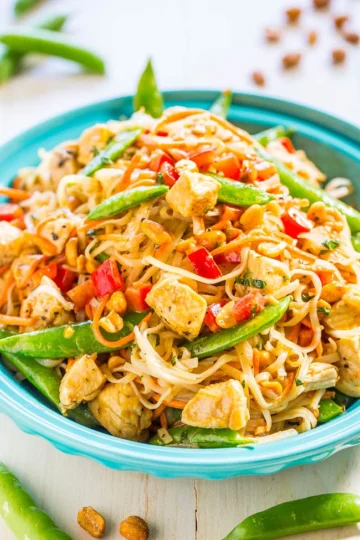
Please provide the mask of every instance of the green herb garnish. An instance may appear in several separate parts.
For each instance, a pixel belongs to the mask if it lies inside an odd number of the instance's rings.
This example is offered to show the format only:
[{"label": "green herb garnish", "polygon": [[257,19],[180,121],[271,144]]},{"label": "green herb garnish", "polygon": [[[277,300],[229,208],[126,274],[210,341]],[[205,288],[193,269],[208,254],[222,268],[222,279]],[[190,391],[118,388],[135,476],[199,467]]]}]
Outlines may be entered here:
[{"label": "green herb garnish", "polygon": [[303,381],[302,381],[299,379],[295,378],[295,382],[296,386],[302,386],[304,384]]},{"label": "green herb garnish", "polygon": [[329,239],[324,241],[323,240],[322,244],[326,249],[320,251],[320,254],[324,254],[330,251],[332,251],[336,249],[340,244],[340,241],[332,239]]},{"label": "green herb garnish", "polygon": [[317,313],[324,313],[325,316],[328,316],[330,314],[331,308],[323,307],[318,307],[317,311],[319,312]]}]

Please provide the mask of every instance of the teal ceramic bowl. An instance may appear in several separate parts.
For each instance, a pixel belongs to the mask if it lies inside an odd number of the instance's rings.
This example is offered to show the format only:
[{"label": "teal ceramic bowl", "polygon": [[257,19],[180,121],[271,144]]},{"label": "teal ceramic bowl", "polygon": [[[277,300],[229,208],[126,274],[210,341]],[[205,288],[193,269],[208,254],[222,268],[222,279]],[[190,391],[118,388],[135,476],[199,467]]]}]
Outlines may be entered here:
[{"label": "teal ceramic bowl", "polygon": [[[260,475],[274,473],[289,467],[321,461],[340,450],[360,443],[360,400],[344,415],[307,433],[282,441],[235,449],[200,450],[177,448],[161,448],[114,438],[109,435],[80,426],[51,409],[34,390],[25,384],[21,384],[0,363],[0,411],[11,417],[23,431],[42,436],[63,452],[92,458],[114,469],[139,471],[163,477],[198,477],[210,479],[221,479],[241,475]],[[357,180],[360,176],[360,129],[335,118],[303,106],[266,97],[236,93],[228,118],[253,133],[277,124],[284,124],[296,128],[295,144],[309,155],[329,177],[342,176]],[[38,163],[37,150],[41,147],[48,149],[66,139],[76,138],[83,129],[97,122],[104,122],[132,112],[132,98],[128,96],[101,102],[58,116],[31,129],[4,145],[0,150],[1,181],[8,184],[19,168]],[[167,106],[180,105],[208,108],[218,95],[216,91],[176,91],[165,93]],[[352,201],[360,208],[360,196]]]}]

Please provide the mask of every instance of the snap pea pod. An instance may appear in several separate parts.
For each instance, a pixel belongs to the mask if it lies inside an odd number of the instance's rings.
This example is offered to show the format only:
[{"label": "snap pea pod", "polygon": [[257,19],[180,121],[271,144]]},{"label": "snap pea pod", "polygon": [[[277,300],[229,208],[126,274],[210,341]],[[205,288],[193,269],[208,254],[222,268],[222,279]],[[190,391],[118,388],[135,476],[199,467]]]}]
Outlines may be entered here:
[{"label": "snap pea pod", "polygon": [[355,398],[350,396],[348,396],[337,389],[335,389],[335,393],[334,400],[336,404],[342,407],[344,408],[342,409],[347,409],[352,405],[355,400]]},{"label": "snap pea pod", "polygon": [[360,252],[360,233],[358,233],[352,236],[352,242],[354,249],[358,252]]},{"label": "snap pea pod", "polygon": [[165,411],[166,418],[168,425],[168,426],[172,427],[173,425],[181,420],[182,413],[182,409],[177,409],[170,407],[166,407]]},{"label": "snap pea pod", "polygon": [[168,431],[172,438],[171,442],[166,444],[160,436],[156,435],[150,439],[149,443],[153,445],[164,446],[183,446],[203,448],[218,448],[235,447],[246,444],[253,443],[252,439],[246,439],[237,432],[230,429],[207,429],[183,425],[183,426],[171,428]]},{"label": "snap pea pod", "polygon": [[33,499],[26,491],[14,474],[10,472],[4,464],[0,462],[0,514],[17,540],[72,540],[69,535],[59,529],[53,521],[44,511],[37,507]]},{"label": "snap pea pod", "polygon": [[220,94],[220,95],[210,108],[210,112],[219,116],[226,119],[231,104],[232,98],[232,91],[230,90],[225,90],[225,91]]},{"label": "snap pea pod", "polygon": [[346,218],[350,228],[353,233],[360,232],[360,212],[341,201],[331,196],[323,190],[312,185],[289,169],[279,160],[274,157],[259,145],[255,147],[258,155],[264,159],[273,163],[276,167],[278,171],[281,183],[286,186],[293,197],[300,198],[307,198],[311,204],[312,203],[319,201],[330,207],[335,208],[341,212]]},{"label": "snap pea pod", "polygon": [[17,18],[23,15],[27,12],[35,7],[39,4],[40,4],[41,0],[16,0],[14,4],[14,12]]},{"label": "snap pea pod", "polygon": [[[32,332],[14,335],[0,340],[0,353],[10,353],[22,358],[26,357],[44,359],[55,359],[75,357],[86,354],[110,352],[114,350],[99,343],[96,339],[92,329],[92,322],[88,321],[83,323],[70,324],[62,326],[49,328]],[[135,325],[139,324],[145,316],[146,312],[139,313],[135,312],[129,312],[123,316],[124,326],[122,330],[116,333],[112,334],[103,331],[103,335],[110,341],[116,341],[126,336],[132,332]],[[73,331],[72,335],[68,337],[68,331],[70,327]]]},{"label": "snap pea pod", "polygon": [[335,418],[344,412],[344,408],[340,406],[331,399],[325,399],[320,402],[319,407],[319,412],[318,423],[325,423]]},{"label": "snap pea pod", "polygon": [[56,32],[50,30],[14,27],[5,32],[0,35],[0,42],[12,49],[24,53],[39,53],[63,58],[78,63],[90,71],[100,74],[105,73],[105,66],[103,60],[96,54],[73,43],[67,38],[60,35]]},{"label": "snap pea pod", "polygon": [[82,172],[83,175],[87,176],[91,176],[98,170],[117,159],[123,154],[128,147],[132,145],[140,134],[142,130],[141,128],[133,128],[118,133],[106,147],[86,165]]},{"label": "snap pea pod", "polygon": [[136,111],[142,108],[144,109],[146,113],[155,118],[161,117],[164,107],[163,98],[161,93],[158,88],[151,60],[150,58],[139,80],[136,93],[134,97],[133,104],[134,110]]},{"label": "snap pea pod", "polygon": [[274,196],[263,191],[249,184],[246,184],[228,179],[212,173],[208,173],[208,175],[217,180],[220,184],[220,189],[218,193],[218,202],[242,206],[262,205],[266,204],[272,200],[274,200]]},{"label": "snap pea pod", "polygon": [[156,185],[154,186],[150,186],[140,187],[121,192],[107,199],[101,203],[87,216],[86,220],[94,220],[116,216],[154,198],[164,195],[169,189],[167,186],[161,185]]},{"label": "snap pea pod", "polygon": [[[10,78],[20,70],[21,64],[25,54],[20,52],[14,51],[4,46],[3,45],[0,54],[0,83],[4,82]],[[59,15],[50,18],[38,25],[38,28],[50,30],[55,31],[60,31],[63,27],[68,17],[64,15]]]},{"label": "snap pea pod", "polygon": [[313,531],[349,525],[360,521],[360,497],[349,493],[333,493],[314,496],[277,505],[266,510],[249,516],[229,533],[223,540],[272,540],[286,536]]},{"label": "snap pea pod", "polygon": [[192,341],[187,341],[181,344],[189,350],[193,357],[203,358],[208,357],[228,349],[241,342],[244,341],[270,327],[280,320],[289,307],[291,297],[286,297],[280,300],[278,304],[265,307],[264,310],[253,318],[232,328],[221,330],[213,334],[199,337]]},{"label": "snap pea pod", "polygon": [[281,125],[276,126],[260,132],[254,135],[254,138],[263,146],[267,146],[271,142],[283,137],[288,137],[292,132],[292,130]]}]

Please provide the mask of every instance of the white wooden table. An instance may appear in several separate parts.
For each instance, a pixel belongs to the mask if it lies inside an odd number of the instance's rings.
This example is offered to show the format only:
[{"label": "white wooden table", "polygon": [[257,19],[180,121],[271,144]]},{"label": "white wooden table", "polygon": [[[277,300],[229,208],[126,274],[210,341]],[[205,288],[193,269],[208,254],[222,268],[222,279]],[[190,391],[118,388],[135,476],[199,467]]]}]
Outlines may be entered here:
[{"label": "white wooden table", "polygon": [[[307,6],[311,1],[255,0],[141,0],[124,2],[119,0],[49,0],[40,14],[57,11],[73,13],[70,30],[79,40],[98,50],[108,60],[108,75],[103,78],[81,74],[77,68],[58,60],[45,60],[33,69],[0,88],[0,139],[5,140],[37,122],[68,109],[99,99],[133,92],[135,81],[149,54],[154,59],[159,81],[163,89],[186,88],[232,88],[254,92],[248,73],[256,69],[263,70],[269,80],[264,92],[315,106],[359,124],[360,120],[360,83],[359,54],[356,48],[348,45],[349,57],[345,66],[331,67],[330,50],[341,43],[333,32],[330,17],[321,14],[311,17],[312,12],[306,7],[302,29],[288,31],[281,45],[265,46],[261,34],[263,26],[282,22],[284,7],[290,4]],[[9,465],[32,491],[37,500],[75,540],[84,540],[90,537],[76,525],[77,510],[84,505],[92,505],[106,516],[109,524],[108,540],[119,538],[118,523],[130,514],[140,514],[150,523],[152,540],[219,540],[247,515],[277,503],[325,492],[348,491],[360,494],[360,448],[348,449],[318,465],[297,468],[269,477],[248,477],[216,482],[187,479],[163,480],[135,473],[115,472],[89,460],[62,454],[43,440],[23,434],[9,419],[0,415],[0,460]],[[301,540],[330,540],[360,537],[360,530],[349,528],[297,536]],[[293,51],[304,51],[303,63],[298,71],[283,74],[279,66],[281,54]],[[360,3],[355,0],[332,0],[336,11],[351,12],[360,27]],[[319,44],[311,50],[305,46],[305,28],[319,30]],[[0,0],[0,25],[9,21],[10,0]],[[0,520],[0,540],[11,540],[12,536]]]}]

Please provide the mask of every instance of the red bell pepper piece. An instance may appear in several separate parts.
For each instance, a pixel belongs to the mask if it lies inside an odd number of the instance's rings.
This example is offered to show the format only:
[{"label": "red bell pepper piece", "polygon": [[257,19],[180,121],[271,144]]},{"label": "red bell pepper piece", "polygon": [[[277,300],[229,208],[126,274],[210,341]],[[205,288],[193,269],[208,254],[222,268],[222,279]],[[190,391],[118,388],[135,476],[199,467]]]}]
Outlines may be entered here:
[{"label": "red bell pepper piece", "polygon": [[91,279],[89,280],[80,285],[79,285],[68,291],[68,295],[71,300],[75,305],[75,311],[82,309],[96,296],[96,290]]},{"label": "red bell pepper piece", "polygon": [[91,278],[97,294],[100,297],[110,294],[118,290],[125,290],[125,285],[118,268],[117,262],[111,258],[107,260],[92,273]]},{"label": "red bell pepper piece", "polygon": [[66,268],[62,266],[58,266],[56,275],[53,279],[56,284],[60,289],[63,292],[68,292],[71,288],[77,276],[77,274],[73,271]]},{"label": "red bell pepper piece", "polygon": [[213,279],[219,278],[223,274],[215,262],[214,259],[205,247],[201,247],[201,248],[187,255],[195,271],[198,275],[206,278]]},{"label": "red bell pepper piece", "polygon": [[282,216],[281,219],[283,223],[286,234],[295,239],[297,239],[300,233],[309,232],[313,226],[311,221],[307,219],[304,213],[295,208],[290,208],[287,213]]},{"label": "red bell pepper piece", "polygon": [[167,186],[172,187],[175,183],[179,176],[174,166],[175,160],[168,155],[162,151],[158,151],[155,156],[151,160],[149,166],[150,170],[161,174],[163,178],[164,182]]},{"label": "red bell pepper piece", "polygon": [[263,310],[265,304],[265,300],[264,296],[259,293],[249,293],[235,302],[234,306],[232,310],[232,314],[236,321],[239,323],[246,321],[252,318]]},{"label": "red bell pepper piece", "polygon": [[240,174],[241,169],[239,160],[235,155],[231,154],[226,154],[228,155],[220,156],[214,163],[215,168],[216,166],[217,171],[223,173],[224,177],[229,178],[236,180],[239,180]]},{"label": "red bell pepper piece", "polygon": [[33,284],[33,285],[38,286],[40,283],[43,276],[45,276],[49,278],[50,279],[54,280],[57,274],[57,265],[54,263],[51,264],[43,267],[39,269],[32,275],[31,280]]},{"label": "red bell pepper piece", "polygon": [[141,312],[147,310],[149,306],[146,301],[146,297],[152,288],[152,283],[136,283],[126,289],[125,294],[128,309],[132,311]]},{"label": "red bell pepper piece", "polygon": [[213,163],[215,159],[215,155],[216,147],[206,147],[199,150],[194,151],[189,154],[189,159],[196,163],[199,169],[206,169]]},{"label": "red bell pepper piece", "polygon": [[17,204],[10,203],[0,204],[0,221],[5,221],[9,222],[19,217],[23,214],[21,207]]},{"label": "red bell pepper piece", "polygon": [[222,307],[228,302],[224,301],[223,301],[219,303],[215,303],[208,306],[206,314],[204,320],[205,325],[214,333],[220,330],[220,326],[217,324],[216,320],[216,316]]},{"label": "red bell pepper piece", "polygon": [[238,264],[241,262],[240,255],[238,252],[232,251],[233,252],[221,253],[219,254],[214,256],[214,259],[217,264]]},{"label": "red bell pepper piece", "polygon": [[288,152],[292,154],[296,153],[296,152],[291,140],[287,137],[283,137],[279,139],[279,141],[282,145]]}]

